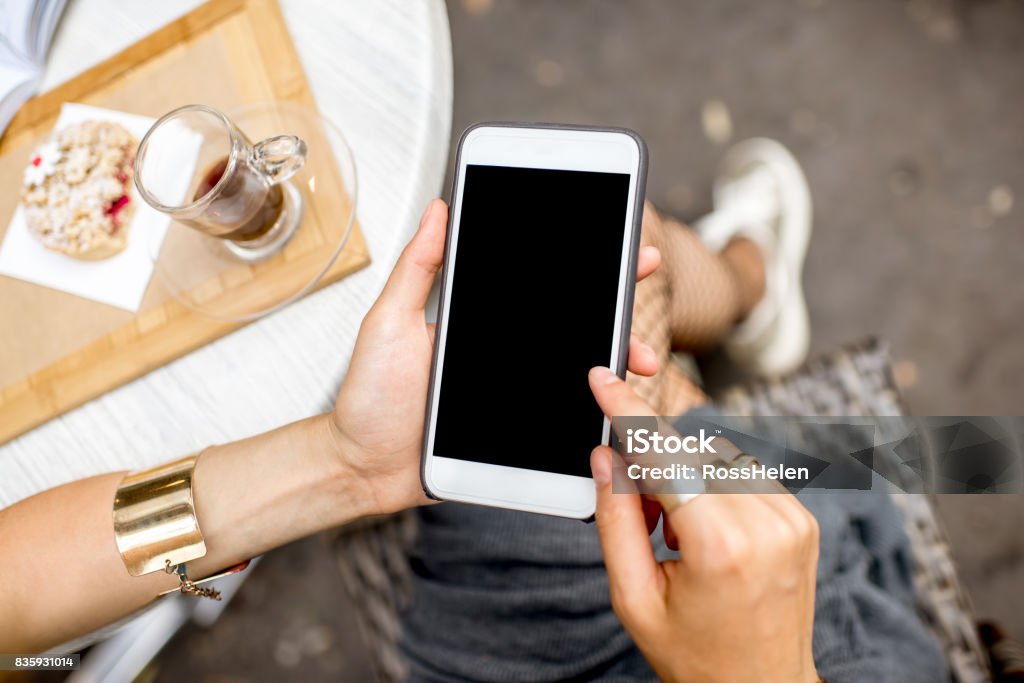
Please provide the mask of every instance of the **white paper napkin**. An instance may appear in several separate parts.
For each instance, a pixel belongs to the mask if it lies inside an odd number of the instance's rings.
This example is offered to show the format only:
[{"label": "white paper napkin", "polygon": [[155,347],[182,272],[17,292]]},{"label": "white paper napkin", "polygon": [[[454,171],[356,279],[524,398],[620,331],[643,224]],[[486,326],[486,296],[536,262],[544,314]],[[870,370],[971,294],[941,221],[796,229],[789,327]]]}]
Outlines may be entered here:
[{"label": "white paper napkin", "polygon": [[[97,261],[83,261],[46,249],[29,232],[20,205],[13,216],[0,251],[0,275],[6,275],[128,310],[137,312],[154,268],[150,254],[158,252],[171,219],[146,204],[132,185],[131,198],[135,208],[129,227],[128,244],[122,252],[110,258]],[[79,104],[68,103],[63,106],[54,130],[87,120],[106,120],[121,124],[140,141],[155,119]],[[178,162],[166,165],[176,171],[163,180],[171,190],[168,195],[184,197],[198,157],[201,137],[182,128],[180,143],[173,145],[173,154],[179,157]],[[17,192],[21,188],[4,188],[8,192]]]}]

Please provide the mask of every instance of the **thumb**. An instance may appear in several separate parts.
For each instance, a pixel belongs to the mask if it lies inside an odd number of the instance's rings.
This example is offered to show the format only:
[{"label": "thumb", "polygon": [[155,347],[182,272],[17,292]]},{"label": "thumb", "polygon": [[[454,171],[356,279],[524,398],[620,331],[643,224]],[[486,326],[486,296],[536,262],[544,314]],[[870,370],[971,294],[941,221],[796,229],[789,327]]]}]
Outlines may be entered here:
[{"label": "thumb", "polygon": [[624,440],[627,436],[620,432],[623,428],[623,423],[614,418],[619,417],[656,417],[655,411],[642,399],[638,396],[628,384],[609,369],[605,367],[598,366],[591,369],[588,377],[591,390],[601,410],[612,421],[612,426],[620,440]]},{"label": "thumb", "polygon": [[442,200],[435,199],[428,204],[422,217],[417,231],[400,256],[377,301],[377,305],[384,308],[414,310],[424,308],[436,275],[442,264],[444,253],[448,208]]},{"label": "thumb", "polygon": [[659,584],[660,569],[653,552],[639,493],[613,492],[612,481],[612,468],[616,457],[613,450],[606,446],[599,446],[591,453],[591,466],[596,488],[596,523],[608,573],[610,590],[616,610],[642,609]]},{"label": "thumb", "polygon": [[605,367],[598,366],[591,369],[588,377],[591,390],[603,413],[610,418],[618,416],[655,416],[654,410],[636,394],[628,384],[609,369]]}]

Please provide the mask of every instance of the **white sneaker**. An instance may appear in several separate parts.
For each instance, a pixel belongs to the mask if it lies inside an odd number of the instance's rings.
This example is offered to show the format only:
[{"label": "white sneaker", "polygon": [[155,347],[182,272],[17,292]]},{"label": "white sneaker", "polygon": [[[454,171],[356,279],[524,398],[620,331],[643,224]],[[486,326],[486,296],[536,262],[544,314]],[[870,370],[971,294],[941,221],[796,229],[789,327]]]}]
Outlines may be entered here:
[{"label": "white sneaker", "polygon": [[755,138],[737,144],[728,151],[722,161],[713,188],[714,210],[694,225],[704,244],[714,251],[721,251],[733,237],[746,237],[761,248],[765,261],[765,293],[761,300],[725,342],[725,349],[733,360],[750,371],[771,377],[785,374],[802,364],[808,352],[810,334],[807,310],[801,283],[802,269],[811,231],[812,208],[809,187],[798,162],[784,146],[774,140]]}]

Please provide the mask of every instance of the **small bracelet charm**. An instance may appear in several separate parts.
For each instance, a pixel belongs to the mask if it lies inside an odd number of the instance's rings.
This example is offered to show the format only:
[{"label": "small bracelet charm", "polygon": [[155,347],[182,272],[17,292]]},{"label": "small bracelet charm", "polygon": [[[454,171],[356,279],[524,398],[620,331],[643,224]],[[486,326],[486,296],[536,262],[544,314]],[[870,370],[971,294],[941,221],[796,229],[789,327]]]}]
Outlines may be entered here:
[{"label": "small bracelet charm", "polygon": [[197,597],[203,597],[219,601],[221,600],[221,594],[219,590],[208,587],[200,587],[194,582],[187,577],[185,563],[172,566],[168,559],[164,571],[169,574],[174,574],[178,577],[179,583],[178,591],[183,594],[193,595]]},{"label": "small bracelet charm", "polygon": [[160,596],[167,595],[171,593],[179,593],[220,600],[221,596],[220,591],[212,588],[200,588],[199,585],[245,570],[250,564],[252,560],[247,560],[215,573],[208,577],[195,581],[188,578],[184,565],[167,565],[164,570],[167,574],[176,574],[179,579],[179,586],[165,591]]}]

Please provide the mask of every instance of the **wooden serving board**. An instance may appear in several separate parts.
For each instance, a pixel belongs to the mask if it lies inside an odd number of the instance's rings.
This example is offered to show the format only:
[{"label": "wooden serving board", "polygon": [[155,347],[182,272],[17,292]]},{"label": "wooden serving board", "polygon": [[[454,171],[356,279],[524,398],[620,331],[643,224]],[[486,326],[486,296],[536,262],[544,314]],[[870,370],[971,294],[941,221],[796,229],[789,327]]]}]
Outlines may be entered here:
[{"label": "wooden serving board", "polygon": [[[185,104],[203,103],[228,111],[248,103],[275,100],[316,106],[282,16],[274,0],[211,0],[72,80],[29,101],[17,114],[0,143],[0,240],[17,205],[22,171],[33,146],[49,134],[64,102],[78,102],[153,117]],[[203,318],[176,300],[152,279],[139,311],[134,313],[0,275],[0,443],[237,329],[242,324]],[[302,229],[281,254],[256,266],[236,265],[199,284],[205,298],[222,297],[228,302],[266,303],[295,290],[322,268],[337,245],[337,223],[347,224],[353,208],[346,192],[320,192],[304,213]],[[357,223],[345,247],[317,286],[325,286],[367,265],[371,259]],[[317,180],[338,188],[342,177],[332,162],[332,170]]]}]

